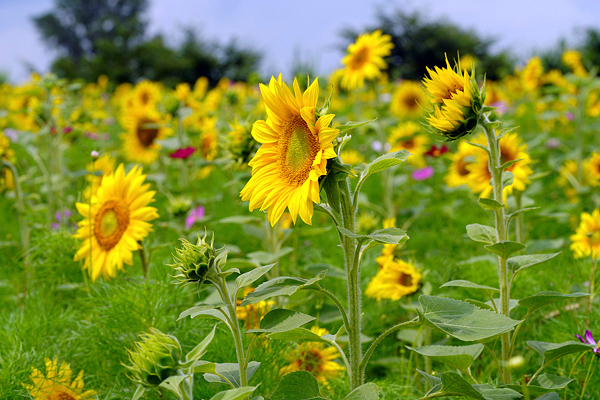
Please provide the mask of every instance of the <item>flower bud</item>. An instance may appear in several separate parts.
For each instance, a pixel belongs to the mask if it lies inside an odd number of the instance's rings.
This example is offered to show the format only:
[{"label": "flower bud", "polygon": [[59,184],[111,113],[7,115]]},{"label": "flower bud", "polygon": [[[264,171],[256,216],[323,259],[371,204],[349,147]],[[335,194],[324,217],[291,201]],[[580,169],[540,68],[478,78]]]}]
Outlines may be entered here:
[{"label": "flower bud", "polygon": [[130,379],[133,381],[146,387],[158,386],[162,382],[171,376],[178,375],[177,371],[182,354],[181,346],[175,337],[170,335],[165,334],[156,329],[151,328],[149,333],[141,334],[141,342],[135,342],[135,350],[128,350],[129,356],[129,360],[132,365],[125,365],[131,373]]},{"label": "flower bud", "polygon": [[213,270],[216,253],[212,241],[209,245],[205,240],[206,235],[202,238],[198,238],[197,244],[195,245],[184,239],[181,239],[183,248],[176,249],[176,255],[174,255],[174,260],[175,264],[170,265],[180,273],[176,276],[182,284],[197,283],[200,285],[206,280],[211,268]]}]

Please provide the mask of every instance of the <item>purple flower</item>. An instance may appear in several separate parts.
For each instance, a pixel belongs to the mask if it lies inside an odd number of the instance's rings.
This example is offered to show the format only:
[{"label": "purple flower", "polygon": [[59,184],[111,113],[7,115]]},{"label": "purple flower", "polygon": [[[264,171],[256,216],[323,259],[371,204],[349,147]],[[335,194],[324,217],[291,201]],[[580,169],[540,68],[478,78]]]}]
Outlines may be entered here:
[{"label": "purple flower", "polygon": [[189,211],[187,218],[186,216],[185,226],[188,230],[198,221],[205,217],[205,210],[203,206],[199,206]]},{"label": "purple flower", "polygon": [[568,112],[565,114],[566,118],[570,121],[573,121],[574,119],[574,114],[572,112]]},{"label": "purple flower", "polygon": [[508,106],[508,105],[505,101],[501,100],[498,101],[490,105],[491,106],[496,108],[495,112],[499,115],[502,115],[506,113]]},{"label": "purple flower", "polygon": [[51,229],[55,230],[59,229],[63,223],[66,227],[69,218],[73,215],[70,209],[67,209],[62,212],[58,211],[55,214],[55,218],[56,222],[51,224]]},{"label": "purple flower", "polygon": [[581,342],[586,343],[586,342],[592,345],[596,346],[596,348],[592,350],[596,355],[600,356],[600,344],[595,341],[592,334],[589,330],[586,330],[585,337],[585,341],[583,337],[579,335],[575,335],[575,337],[579,339]]},{"label": "purple flower", "polygon": [[419,181],[423,181],[428,179],[432,177],[434,173],[434,171],[433,167],[429,166],[428,166],[421,169],[418,169],[412,172],[411,176],[414,180]]}]

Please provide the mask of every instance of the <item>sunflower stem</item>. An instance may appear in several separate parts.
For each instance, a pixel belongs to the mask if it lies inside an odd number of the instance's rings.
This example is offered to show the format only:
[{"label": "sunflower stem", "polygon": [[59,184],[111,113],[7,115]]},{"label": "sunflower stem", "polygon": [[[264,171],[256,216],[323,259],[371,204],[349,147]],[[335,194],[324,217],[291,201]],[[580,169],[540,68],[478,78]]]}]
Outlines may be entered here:
[{"label": "sunflower stem", "polygon": [[[493,192],[494,200],[502,204],[503,202],[503,185],[502,178],[503,170],[501,167],[501,155],[498,138],[495,131],[492,127],[487,115],[482,114],[479,121],[484,130],[487,138],[489,153],[489,169],[492,177],[491,181],[493,188]],[[501,314],[508,318],[510,313],[509,308],[510,296],[508,288],[507,261],[504,257],[498,256],[498,270],[500,291],[501,309]],[[501,348],[500,379],[502,383],[511,384],[511,379],[510,372],[507,367],[510,356],[510,333],[501,334]],[[498,243],[508,240],[505,218],[505,206],[495,210],[495,225]]]},{"label": "sunflower stem", "polygon": [[[524,228],[524,213],[520,213],[517,217],[516,224],[516,241],[520,243],[524,244],[525,239],[524,234],[525,229]],[[518,190],[514,190],[513,193],[515,199],[516,209],[517,210],[521,209],[522,205],[522,194],[524,193]]]},{"label": "sunflower stem", "polygon": [[143,241],[141,241],[137,243],[139,243],[140,247],[138,251],[144,276],[147,282],[149,279],[149,264],[146,253],[145,248]]},{"label": "sunflower stem", "polygon": [[[363,384],[363,374],[361,370],[362,349],[361,344],[361,299],[360,274],[359,259],[355,257],[356,247],[356,239],[341,235],[341,242],[344,254],[345,264],[347,275],[347,283],[349,310],[349,326],[347,330],[349,337],[350,361],[351,372],[349,370],[352,391]],[[355,210],[350,189],[350,185],[347,177],[345,180],[340,182],[342,221],[343,227],[353,233],[355,232]]]}]

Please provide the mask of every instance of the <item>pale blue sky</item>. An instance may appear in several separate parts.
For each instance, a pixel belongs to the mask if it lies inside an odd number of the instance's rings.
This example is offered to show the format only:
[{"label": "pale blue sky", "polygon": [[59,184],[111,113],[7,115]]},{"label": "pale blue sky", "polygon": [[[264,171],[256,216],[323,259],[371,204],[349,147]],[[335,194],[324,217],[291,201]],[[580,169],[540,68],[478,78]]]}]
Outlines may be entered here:
[{"label": "pale blue sky", "polygon": [[[249,45],[264,53],[262,68],[264,73],[289,73],[296,57],[315,66],[318,73],[327,73],[337,67],[342,55],[337,48],[341,42],[339,32],[347,27],[360,29],[375,22],[376,8],[411,10],[417,8],[432,18],[444,17],[462,26],[474,29],[484,35],[499,38],[497,47],[511,50],[520,57],[530,56],[535,49],[543,49],[555,44],[562,36],[574,42],[577,28],[592,26],[600,28],[600,0],[379,0],[375,1],[359,0],[151,0],[149,15],[151,33],[162,32],[174,43],[181,39],[181,28],[193,26],[205,37],[225,41],[236,36],[242,45]],[[0,0],[0,71],[8,72],[11,81],[20,82],[27,77],[26,63],[43,72],[47,70],[55,53],[43,45],[31,22],[31,17],[52,9],[53,0]]]}]

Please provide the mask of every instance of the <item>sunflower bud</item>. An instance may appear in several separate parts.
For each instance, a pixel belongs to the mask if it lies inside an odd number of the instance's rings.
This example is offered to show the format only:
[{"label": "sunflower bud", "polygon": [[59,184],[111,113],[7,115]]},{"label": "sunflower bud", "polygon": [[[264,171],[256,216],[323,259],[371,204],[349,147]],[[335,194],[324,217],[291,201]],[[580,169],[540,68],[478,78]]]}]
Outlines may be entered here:
[{"label": "sunflower bud", "polygon": [[135,350],[128,350],[129,355],[129,359],[132,365],[125,365],[131,373],[130,379],[133,381],[146,387],[158,386],[162,382],[171,376],[178,375],[177,371],[182,354],[181,346],[175,337],[163,333],[156,329],[151,328],[149,333],[141,334],[141,342],[135,342]]},{"label": "sunflower bud", "polygon": [[176,276],[182,284],[197,283],[200,285],[206,280],[211,270],[214,266],[216,254],[212,241],[209,245],[205,240],[206,234],[203,238],[198,238],[197,244],[195,245],[184,239],[181,239],[183,248],[177,249],[174,258],[175,264],[170,265],[180,273]]},{"label": "sunflower bud", "polygon": [[479,116],[482,110],[485,96],[480,90],[474,78],[474,71],[469,74],[467,70],[462,70],[458,62],[453,69],[446,57],[446,67],[442,68],[437,67],[433,70],[428,68],[429,78],[425,77],[423,83],[430,102],[433,107],[426,118],[434,133],[444,137],[449,141],[453,141],[473,132],[477,126]]}]

